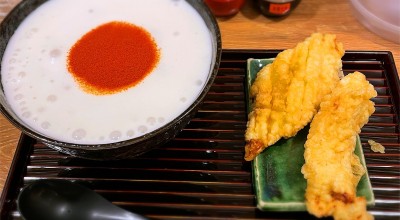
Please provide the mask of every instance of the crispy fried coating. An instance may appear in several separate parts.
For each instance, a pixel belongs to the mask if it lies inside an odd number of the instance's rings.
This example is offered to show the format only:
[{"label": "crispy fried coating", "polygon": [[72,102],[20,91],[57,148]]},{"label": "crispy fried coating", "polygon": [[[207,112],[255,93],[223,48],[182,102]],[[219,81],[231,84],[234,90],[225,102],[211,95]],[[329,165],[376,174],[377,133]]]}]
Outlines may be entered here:
[{"label": "crispy fried coating", "polygon": [[304,152],[305,163],[302,168],[302,172],[307,182],[306,194],[305,194],[307,210],[312,214],[318,217],[332,216],[336,219],[370,219],[373,217],[366,210],[366,202],[364,197],[356,197],[356,188],[359,181],[365,171],[358,158],[354,153],[356,138],[363,125],[367,123],[370,116],[375,111],[374,104],[370,99],[376,96],[377,94],[372,85],[368,82],[363,74],[359,72],[355,72],[344,77],[337,85],[331,94],[326,95],[322,100],[320,109],[311,122],[309,133],[305,145],[305,154]]},{"label": "crispy fried coating", "polygon": [[245,137],[246,142],[245,151],[245,160],[251,161],[267,147],[275,143],[281,138],[286,138],[294,136],[301,129],[308,124],[316,113],[322,98],[334,88],[340,79],[341,67],[342,67],[341,58],[344,54],[344,50],[341,43],[336,42],[336,36],[334,35],[315,33],[299,44],[294,49],[290,49],[280,52],[273,62],[262,69],[258,74],[250,90],[250,96],[253,101],[252,111],[249,115]]},{"label": "crispy fried coating", "polygon": [[385,152],[385,147],[381,144],[373,140],[368,140],[368,144],[371,146],[371,150],[374,152],[378,152],[384,154]]}]

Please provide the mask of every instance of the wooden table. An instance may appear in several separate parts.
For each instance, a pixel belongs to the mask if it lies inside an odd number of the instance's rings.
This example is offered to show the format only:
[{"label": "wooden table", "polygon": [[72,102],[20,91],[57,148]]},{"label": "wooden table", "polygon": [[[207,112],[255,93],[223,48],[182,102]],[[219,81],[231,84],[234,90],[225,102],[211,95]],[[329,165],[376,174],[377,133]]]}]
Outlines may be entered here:
[{"label": "wooden table", "polygon": [[[325,1],[315,0],[302,0],[301,4],[287,17],[283,19],[274,19],[266,18],[255,9],[252,0],[248,0],[246,4],[241,11],[236,16],[228,18],[218,18],[219,23],[222,35],[223,48],[236,49],[284,49],[294,47],[296,43],[301,41],[314,32],[332,33],[336,34],[339,41],[343,42],[344,46],[346,50],[369,50],[392,51],[397,66],[400,65],[400,45],[386,40],[378,36],[371,32],[359,23],[352,14],[351,7],[348,0]],[[21,132],[12,125],[0,114],[0,190],[2,191],[5,183],[19,138]],[[2,20],[11,8],[21,0],[0,0],[0,20]],[[398,66],[396,71],[400,72]]]}]

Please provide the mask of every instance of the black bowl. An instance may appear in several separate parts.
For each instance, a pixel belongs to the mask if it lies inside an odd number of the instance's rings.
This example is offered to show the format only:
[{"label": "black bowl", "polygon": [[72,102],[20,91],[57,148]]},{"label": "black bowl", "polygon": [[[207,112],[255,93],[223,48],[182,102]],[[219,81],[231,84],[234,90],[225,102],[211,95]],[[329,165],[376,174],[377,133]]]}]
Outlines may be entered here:
[{"label": "black bowl", "polygon": [[[210,69],[209,77],[203,90],[194,103],[189,106],[185,111],[172,121],[158,129],[139,137],[123,141],[107,144],[91,145],[73,144],[52,139],[33,130],[22,121],[13,111],[5,98],[3,85],[0,83],[0,110],[9,121],[23,132],[50,147],[56,150],[73,156],[90,159],[101,160],[122,159],[134,157],[160,146],[175,137],[190,121],[195,115],[212,85],[217,73],[221,57],[222,48],[220,31],[216,20],[206,5],[202,1],[194,0],[185,0],[195,8],[204,20],[212,37],[212,48],[213,46],[212,63]],[[16,6],[6,17],[0,25],[0,57],[3,57],[8,42],[14,32],[23,20],[33,11],[47,0],[25,0]]]}]

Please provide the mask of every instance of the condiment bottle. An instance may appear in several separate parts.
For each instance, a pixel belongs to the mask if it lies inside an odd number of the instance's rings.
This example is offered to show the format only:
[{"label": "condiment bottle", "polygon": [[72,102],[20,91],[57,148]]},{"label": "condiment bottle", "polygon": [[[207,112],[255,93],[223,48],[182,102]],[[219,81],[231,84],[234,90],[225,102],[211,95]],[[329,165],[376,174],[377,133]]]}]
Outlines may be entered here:
[{"label": "condiment bottle", "polygon": [[255,0],[258,7],[263,14],[267,16],[274,17],[284,16],[289,14],[298,4],[301,0]]},{"label": "condiment bottle", "polygon": [[226,16],[232,16],[239,12],[245,1],[246,0],[204,0],[204,1],[210,9],[214,15],[219,17]]}]

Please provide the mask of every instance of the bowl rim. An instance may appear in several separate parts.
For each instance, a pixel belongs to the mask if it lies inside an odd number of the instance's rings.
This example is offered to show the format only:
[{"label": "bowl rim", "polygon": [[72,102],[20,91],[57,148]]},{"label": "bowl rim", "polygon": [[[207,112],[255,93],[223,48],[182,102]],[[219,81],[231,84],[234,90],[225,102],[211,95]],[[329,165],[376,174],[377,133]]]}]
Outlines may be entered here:
[{"label": "bowl rim", "polygon": [[[358,16],[356,16],[357,20],[361,23],[371,31],[380,36],[388,40],[391,40],[400,43],[400,26],[397,26],[391,23],[384,20],[373,13],[365,7],[364,6],[359,0],[349,0],[353,9]],[[396,36],[386,36],[388,31],[395,35]],[[387,33],[383,33],[380,31],[383,31]]]}]

